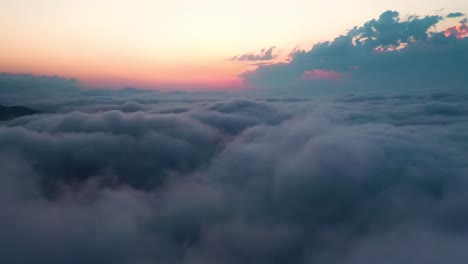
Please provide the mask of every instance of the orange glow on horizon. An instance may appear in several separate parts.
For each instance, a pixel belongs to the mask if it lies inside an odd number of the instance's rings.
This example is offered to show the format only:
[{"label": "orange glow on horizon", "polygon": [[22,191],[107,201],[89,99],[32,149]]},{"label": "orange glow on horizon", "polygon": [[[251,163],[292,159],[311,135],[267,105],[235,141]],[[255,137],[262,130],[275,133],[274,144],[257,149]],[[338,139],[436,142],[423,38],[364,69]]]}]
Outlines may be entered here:
[{"label": "orange glow on horizon", "polygon": [[0,55],[0,68],[2,72],[19,73],[24,73],[40,75],[56,75],[71,78],[76,78],[87,87],[95,87],[120,88],[130,86],[142,88],[169,89],[177,88],[192,89],[237,89],[243,87],[242,80],[236,77],[250,67],[244,63],[221,61],[215,61],[208,63],[190,64],[188,63],[176,65],[160,64],[136,61],[123,61],[95,60],[82,58],[74,61],[70,58],[64,59],[50,59],[31,55],[30,60],[25,61],[20,58],[4,56]]}]

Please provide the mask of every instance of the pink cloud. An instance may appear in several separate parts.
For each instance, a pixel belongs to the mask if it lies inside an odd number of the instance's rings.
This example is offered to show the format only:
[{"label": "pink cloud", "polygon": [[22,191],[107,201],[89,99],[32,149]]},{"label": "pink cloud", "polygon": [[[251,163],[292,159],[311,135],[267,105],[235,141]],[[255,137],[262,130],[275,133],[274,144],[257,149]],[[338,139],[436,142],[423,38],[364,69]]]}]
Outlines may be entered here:
[{"label": "pink cloud", "polygon": [[466,24],[459,24],[461,25],[454,26],[446,29],[444,33],[446,37],[454,36],[460,39],[467,37],[468,37],[468,25]]},{"label": "pink cloud", "polygon": [[336,80],[341,79],[343,78],[343,74],[336,71],[332,71],[320,69],[314,69],[316,70],[311,70],[303,72],[301,76],[298,78],[301,80],[320,80],[318,79],[325,80]]}]

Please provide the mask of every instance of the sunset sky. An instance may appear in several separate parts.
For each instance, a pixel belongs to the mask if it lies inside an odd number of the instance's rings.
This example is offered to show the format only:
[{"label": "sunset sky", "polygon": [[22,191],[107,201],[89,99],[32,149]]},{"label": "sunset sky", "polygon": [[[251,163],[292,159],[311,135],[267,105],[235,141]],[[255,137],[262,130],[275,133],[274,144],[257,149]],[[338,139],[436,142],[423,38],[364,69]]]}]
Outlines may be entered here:
[{"label": "sunset sky", "polygon": [[[296,0],[258,1],[176,0],[172,1],[146,0],[125,1],[121,0],[84,0],[80,1],[68,0],[0,0],[0,34],[1,38],[0,57],[0,72],[19,73],[73,77],[90,86],[115,87],[129,86],[148,87],[244,87],[238,76],[248,70],[256,69],[255,63],[269,63],[283,61],[292,50],[297,47],[308,49],[317,42],[330,40],[356,25],[361,25],[369,19],[376,18],[385,10],[397,10],[403,18],[413,14],[446,16],[450,12],[468,11],[468,1],[422,0],[409,0],[318,1]],[[244,54],[257,54],[267,50],[273,46],[271,59],[239,59]],[[457,23],[459,18],[441,22],[447,25]]]}]

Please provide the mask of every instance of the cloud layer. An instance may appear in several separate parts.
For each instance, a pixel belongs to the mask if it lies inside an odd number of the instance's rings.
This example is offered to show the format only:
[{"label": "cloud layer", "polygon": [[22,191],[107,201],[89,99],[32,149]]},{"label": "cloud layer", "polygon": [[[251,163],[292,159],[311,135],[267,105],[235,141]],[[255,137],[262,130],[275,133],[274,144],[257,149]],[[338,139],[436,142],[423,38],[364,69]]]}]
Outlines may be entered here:
[{"label": "cloud layer", "polygon": [[68,79],[60,77],[40,76],[24,74],[18,75],[19,74],[0,73],[0,104],[5,105],[9,105],[17,103],[25,103],[40,100],[44,98],[60,98],[77,95],[80,91],[80,86],[76,79]]},{"label": "cloud layer", "polygon": [[263,96],[232,97],[221,94],[144,92],[128,89],[120,92],[82,91],[79,96],[45,98],[30,104],[46,112],[0,123],[0,249],[0,263],[120,263],[124,264],[157,263],[348,263],[457,263],[468,257],[464,245],[468,242],[467,179],[468,139],[468,96],[464,93],[436,91],[364,93],[306,98]]},{"label": "cloud layer", "polygon": [[465,14],[460,12],[452,12],[454,13],[450,13],[445,17],[450,18],[456,18],[465,16]]},{"label": "cloud layer", "polygon": [[[301,89],[306,91],[323,88],[335,88],[351,90],[359,88],[372,90],[385,89],[405,89],[438,88],[442,86],[450,88],[465,88],[468,80],[464,69],[468,60],[468,31],[465,19],[460,24],[441,32],[436,31],[436,25],[444,19],[439,16],[427,16],[423,17],[411,16],[406,19],[402,19],[397,11],[388,11],[381,14],[379,18],[368,21],[362,26],[353,28],[344,35],[337,37],[332,41],[315,44],[310,50],[295,50],[291,53],[289,62],[266,65],[261,65],[255,70],[247,72],[241,76],[249,86],[281,90]],[[326,72],[323,79],[318,75],[314,78],[303,78],[311,72]],[[452,13],[449,17],[462,17],[462,13]],[[342,78],[327,78],[332,75]]]},{"label": "cloud layer", "polygon": [[234,61],[265,61],[272,60],[278,57],[278,53],[275,53],[274,51],[276,47],[274,46],[267,49],[262,49],[260,53],[259,54],[249,53],[248,53],[241,55],[236,56],[229,58],[229,60]]}]

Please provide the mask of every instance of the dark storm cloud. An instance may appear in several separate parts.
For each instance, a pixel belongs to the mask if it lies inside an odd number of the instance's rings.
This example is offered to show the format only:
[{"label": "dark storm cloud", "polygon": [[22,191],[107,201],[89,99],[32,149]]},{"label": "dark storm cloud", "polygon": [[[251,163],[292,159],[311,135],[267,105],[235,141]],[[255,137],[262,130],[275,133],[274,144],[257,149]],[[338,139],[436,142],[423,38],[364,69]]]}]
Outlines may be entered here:
[{"label": "dark storm cloud", "polygon": [[234,98],[227,95],[147,92],[93,92],[84,94],[82,90],[78,96],[39,100],[36,104],[53,111],[43,114],[18,118],[0,124],[0,263],[120,263],[124,264],[169,263],[193,264],[198,263],[395,263],[455,263],[465,258],[468,229],[467,163],[468,95],[446,91],[364,93],[309,98],[261,97],[246,96]]},{"label": "dark storm cloud", "polygon": [[293,89],[314,90],[314,88],[371,89],[397,89],[436,88],[443,85],[452,88],[464,88],[468,80],[463,70],[468,59],[468,38],[463,38],[462,33],[452,34],[428,32],[443,18],[439,16],[428,16],[422,17],[412,16],[405,20],[401,19],[398,12],[392,11],[386,11],[377,19],[370,20],[360,27],[354,27],[345,35],[339,36],[332,41],[315,44],[310,50],[295,50],[290,54],[291,60],[287,63],[282,63],[260,66],[255,70],[241,74],[246,83],[253,86],[289,90]]},{"label": "dark storm cloud", "polygon": [[464,16],[466,14],[459,12],[452,12],[454,13],[450,13],[445,17],[450,18],[455,18]]},{"label": "dark storm cloud", "polygon": [[267,49],[262,49],[260,53],[259,54],[249,53],[248,53],[241,55],[236,56],[229,58],[229,60],[236,61],[264,61],[271,60],[275,59],[278,55],[278,54],[274,52],[275,46],[274,46]]}]

